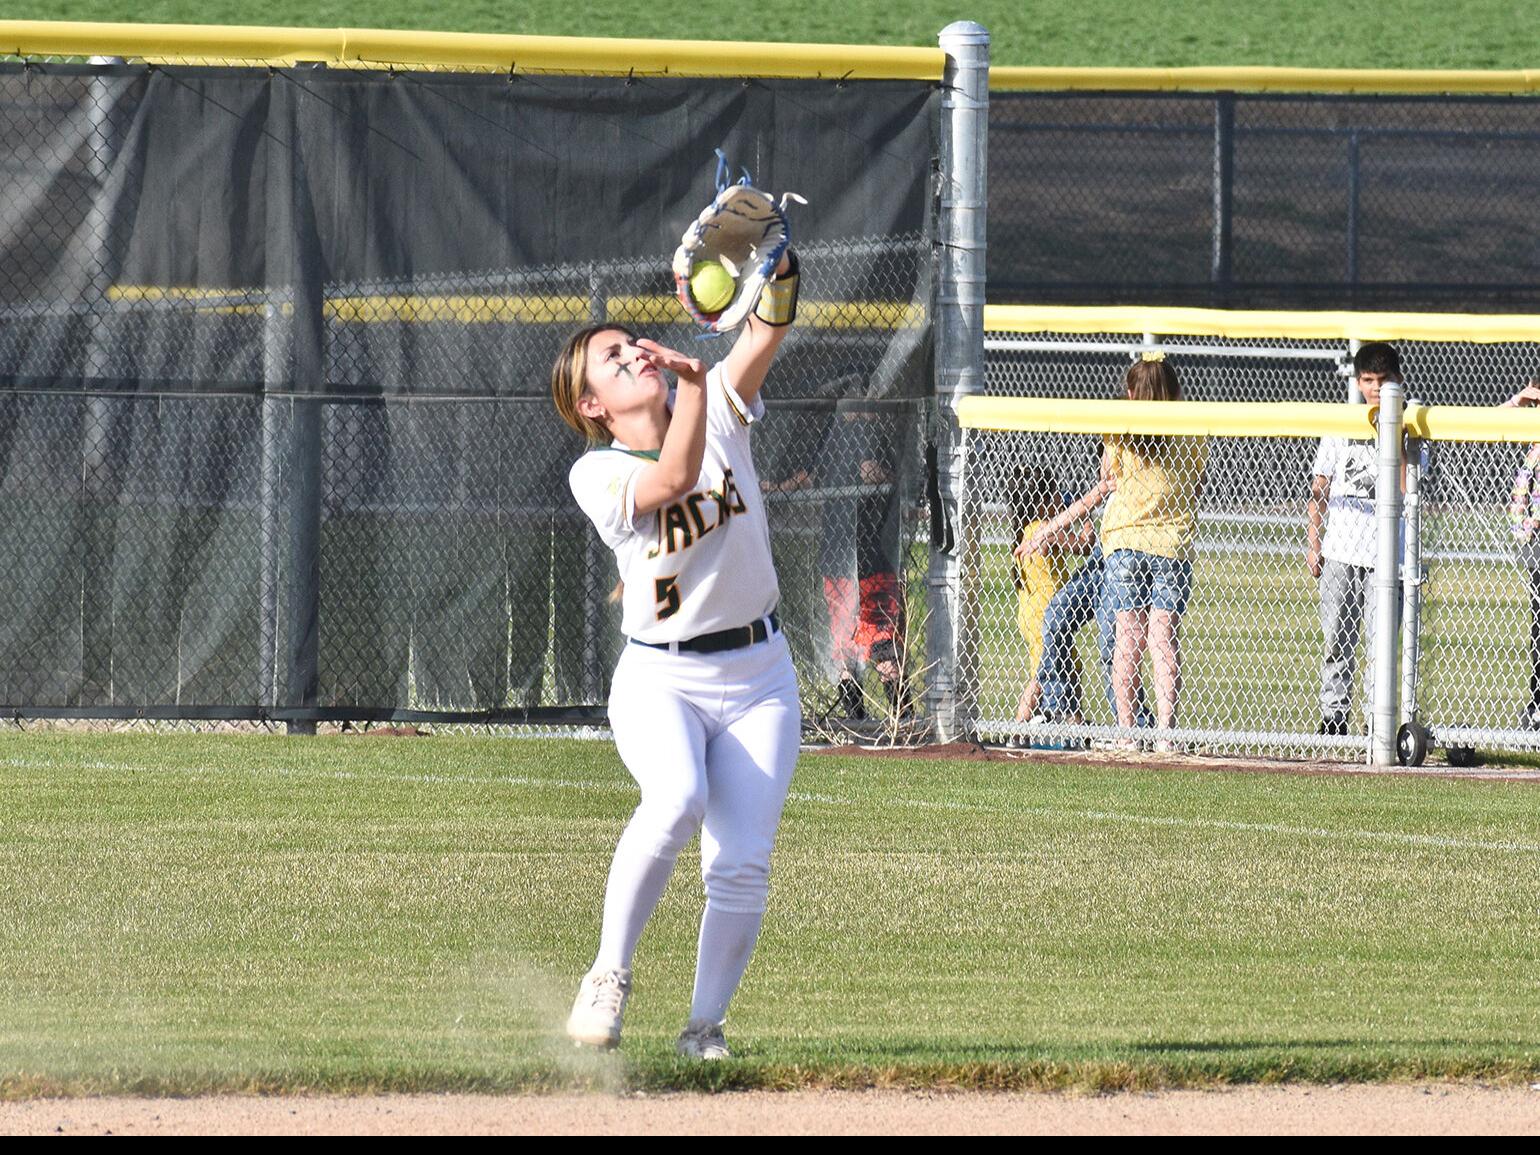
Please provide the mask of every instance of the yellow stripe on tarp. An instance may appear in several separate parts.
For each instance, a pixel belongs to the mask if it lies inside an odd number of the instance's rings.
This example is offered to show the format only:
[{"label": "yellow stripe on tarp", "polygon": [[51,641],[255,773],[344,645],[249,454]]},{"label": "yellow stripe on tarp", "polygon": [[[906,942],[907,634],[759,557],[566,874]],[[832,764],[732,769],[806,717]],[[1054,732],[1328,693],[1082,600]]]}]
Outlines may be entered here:
[{"label": "yellow stripe on tarp", "polygon": [[146,302],[218,299],[256,301],[263,295],[263,291],[255,289],[186,287],[170,286],[111,285],[106,291],[106,298],[111,301],[132,302]]},{"label": "yellow stripe on tarp", "polygon": [[[1485,343],[1540,343],[1540,316],[1409,313],[1252,311],[1148,307],[990,306],[984,309],[985,334],[996,337],[1028,333],[1153,334],[1168,341],[1185,337],[1262,338],[1326,340],[1400,340]],[[352,324],[377,321],[485,323],[587,323],[592,314],[590,297],[554,294],[379,294],[328,298],[327,314]],[[909,300],[825,301],[803,299],[799,304],[798,325],[826,329],[915,329],[926,322],[926,306]],[[261,311],[262,290],[119,285],[108,288],[107,299],[127,303],[174,301],[204,302],[243,312]],[[603,301],[607,319],[622,324],[677,323],[687,316],[672,294],[611,295]]]},{"label": "yellow stripe on tarp", "polygon": [[[367,323],[379,321],[485,323],[588,323],[593,315],[591,299],[585,296],[532,295],[520,296],[465,295],[445,296],[402,296],[331,297],[326,303],[327,314],[346,322]],[[837,330],[915,328],[925,323],[925,307],[909,302],[873,301],[860,302],[804,301],[799,306],[798,326]],[[626,325],[694,323],[673,294],[606,296],[602,310],[606,321]]]},{"label": "yellow stripe on tarp", "polygon": [[991,91],[1147,91],[1425,94],[1516,94],[1540,91],[1540,71],[1420,70],[1374,70],[1295,68],[1256,66],[1155,68],[991,67]]},{"label": "yellow stripe on tarp", "polygon": [[995,305],[984,308],[984,326],[988,335],[1046,332],[1085,334],[1153,334],[1165,338],[1189,336],[1339,340],[1465,341],[1475,343],[1540,342],[1540,316],[1371,312],[1287,312],[1148,307],[1005,306]]},{"label": "yellow stripe on tarp", "polygon": [[[588,324],[592,318],[594,301],[586,295],[534,294],[381,294],[329,297],[324,304],[325,315],[345,323],[415,323],[504,324]],[[843,330],[918,328],[926,322],[926,308],[920,303],[896,301],[803,301],[799,305],[798,325],[804,328]],[[107,299],[125,303],[188,302],[201,314],[260,314],[264,307],[262,290],[118,285],[108,288]],[[641,294],[604,297],[603,310],[607,322],[630,325],[694,323],[673,294]],[[279,308],[287,316],[293,309],[286,301]]]},{"label": "yellow stripe on tarp", "polygon": [[945,62],[941,49],[852,45],[559,37],[365,29],[324,29],[0,20],[0,52],[20,56],[113,56],[162,62],[189,60],[288,66],[300,62],[322,62],[332,66],[420,66],[497,71],[567,72],[585,75],[674,75],[692,77],[740,77],[941,80]]},{"label": "yellow stripe on tarp", "polygon": [[[1374,439],[1377,407],[1340,403],[1170,402],[971,396],[962,397],[956,406],[959,423],[965,428],[982,430],[1087,434],[1137,434],[1230,437],[1338,437],[1363,440]],[[1402,418],[1407,435],[1432,441],[1540,443],[1540,408],[1407,405]]]},{"label": "yellow stripe on tarp", "polygon": [[328,298],[324,307],[326,314],[339,321],[352,323],[393,322],[422,323],[451,322],[466,324],[549,323],[586,323],[591,316],[592,303],[590,297],[573,295],[379,295],[373,296]]}]

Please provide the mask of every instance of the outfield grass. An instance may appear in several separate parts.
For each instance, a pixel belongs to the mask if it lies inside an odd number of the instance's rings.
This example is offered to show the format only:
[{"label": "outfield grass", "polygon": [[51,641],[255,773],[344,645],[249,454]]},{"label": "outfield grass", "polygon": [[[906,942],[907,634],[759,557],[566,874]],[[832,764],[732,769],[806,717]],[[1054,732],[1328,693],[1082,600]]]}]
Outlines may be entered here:
[{"label": "outfield grass", "polygon": [[314,739],[16,735],[0,748],[0,1094],[240,1090],[863,1085],[1142,1087],[1276,1079],[1342,1080],[1434,1076],[1528,1079],[1540,1073],[1540,951],[1533,933],[1540,827],[1534,786],[1393,778],[1260,776],[806,756],[787,811],[764,940],[728,1024],[742,1060],[703,1070],[680,1065],[670,1050],[688,1001],[700,888],[692,849],[642,944],[625,1046],[615,1057],[574,1052],[559,1031],[576,980],[594,947],[604,868],[635,797],[610,745],[467,739]]},{"label": "outfield grass", "polygon": [[995,62],[1004,64],[1098,66],[1269,65],[1362,68],[1532,68],[1528,14],[1521,6],[1496,0],[1400,0],[1392,12],[1377,0],[1302,0],[1244,5],[1214,0],[1158,0],[1134,6],[1115,0],[1086,0],[1071,6],[1049,0],[977,0],[966,6],[932,0],[897,5],[858,0],[836,7],[825,4],[782,4],[770,10],[657,2],[641,12],[617,0],[592,0],[582,6],[543,0],[512,6],[479,0],[453,0],[430,6],[393,0],[306,3],[272,0],[259,8],[226,0],[198,3],[187,0],[13,0],[5,15],[14,18],[331,27],[350,26],[533,34],[933,45],[939,30],[959,17],[975,20],[991,29]]}]

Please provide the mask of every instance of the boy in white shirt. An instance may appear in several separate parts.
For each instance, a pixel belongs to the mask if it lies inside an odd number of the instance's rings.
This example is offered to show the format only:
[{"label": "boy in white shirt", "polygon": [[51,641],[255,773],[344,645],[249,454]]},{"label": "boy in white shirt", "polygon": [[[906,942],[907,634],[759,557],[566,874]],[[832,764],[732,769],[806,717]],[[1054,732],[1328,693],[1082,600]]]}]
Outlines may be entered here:
[{"label": "boy in white shirt", "polygon": [[[1320,735],[1347,736],[1358,641],[1363,632],[1372,640],[1373,612],[1369,602],[1377,556],[1374,504],[1378,464],[1374,442],[1323,437],[1313,462],[1311,492],[1307,508],[1307,569],[1318,581],[1324,646],[1320,695]],[[1378,405],[1382,384],[1402,381],[1398,352],[1389,344],[1377,342],[1363,345],[1353,357],[1358,389],[1368,405]],[[1364,691],[1367,698],[1370,688],[1366,677]]]}]

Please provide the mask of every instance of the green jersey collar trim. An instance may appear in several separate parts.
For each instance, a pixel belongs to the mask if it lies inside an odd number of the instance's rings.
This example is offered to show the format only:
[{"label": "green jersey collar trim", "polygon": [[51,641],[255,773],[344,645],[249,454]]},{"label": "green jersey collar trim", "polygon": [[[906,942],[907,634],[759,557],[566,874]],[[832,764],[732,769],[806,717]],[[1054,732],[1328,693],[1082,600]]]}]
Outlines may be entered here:
[{"label": "green jersey collar trim", "polygon": [[591,451],[610,451],[623,453],[655,462],[659,461],[661,450],[641,451],[611,445],[609,446],[596,446]]}]

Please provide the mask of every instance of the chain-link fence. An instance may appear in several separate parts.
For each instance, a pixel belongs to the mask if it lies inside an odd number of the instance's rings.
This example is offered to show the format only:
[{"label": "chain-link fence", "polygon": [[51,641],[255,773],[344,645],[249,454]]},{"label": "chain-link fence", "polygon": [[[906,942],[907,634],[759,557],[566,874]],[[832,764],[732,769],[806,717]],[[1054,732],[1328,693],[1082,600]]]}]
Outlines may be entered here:
[{"label": "chain-link fence", "polygon": [[1419,717],[1432,731],[1434,743],[1457,748],[1540,748],[1540,563],[1534,531],[1536,459],[1529,444],[1440,442],[1431,445],[1431,459],[1422,482],[1421,539],[1426,581],[1421,592],[1417,701]]},{"label": "chain-link fence", "polygon": [[1527,247],[1512,240],[1530,235],[1526,192],[1540,175],[1540,102],[1533,96],[1366,96],[1209,93],[994,92],[990,104],[990,301],[1104,305],[1116,303],[1254,308],[1529,312],[1539,304]]},{"label": "chain-link fence", "polygon": [[[1100,740],[1154,741],[1140,727],[1160,722],[1160,690],[1174,701],[1162,739],[1186,748],[1310,753],[1367,749],[1373,616],[1375,449],[1370,441],[1269,436],[1209,438],[1201,454],[1179,438],[1129,439],[1113,454],[1101,436],[975,431],[968,438],[970,504],[963,514],[970,609],[966,675],[975,678],[979,730],[1044,746]],[[1526,444],[1441,441],[1412,456],[1420,562],[1398,574],[1411,596],[1415,640],[1403,656],[1414,677],[1403,697],[1407,717],[1428,727],[1440,746],[1528,748],[1540,718],[1531,539],[1523,513],[1535,462]],[[989,338],[989,391],[995,395],[1121,399],[1129,366],[1158,351],[1179,374],[1184,400],[1273,402],[1284,417],[1293,403],[1345,401],[1353,348],[1345,341],[1104,334],[996,333]],[[1398,341],[1408,396],[1433,405],[1498,406],[1520,389],[1540,365],[1536,344]],[[1124,470],[1115,494],[1094,504],[1111,522],[1079,516],[1022,561],[1011,552],[1057,513],[1092,495],[1109,456]],[[1140,629],[1147,629],[1139,687],[1119,718],[1116,689],[1129,690]],[[1109,539],[1128,539],[1143,557],[1105,563]],[[1116,668],[1119,608],[1125,611],[1123,664]]]},{"label": "chain-link fence", "polygon": [[[1266,439],[1122,438],[975,432],[968,440],[970,487],[1001,498],[965,511],[964,581],[974,592],[964,651],[972,655],[978,686],[978,730],[1048,745],[1149,738],[1138,730],[1159,725],[1161,743],[1210,748],[1256,747],[1293,752],[1364,742],[1358,714],[1353,734],[1321,735],[1320,690],[1316,588],[1306,572],[1302,538],[1310,461],[1303,456],[1294,474],[1254,467],[1259,457],[1282,457]],[[1102,457],[1117,489],[1105,495],[1098,483]],[[1357,697],[1349,691],[1338,712],[1351,711]],[[1358,644],[1357,635],[1342,641],[1349,652]]]},{"label": "chain-link fence", "polygon": [[[602,704],[620,644],[619,607],[606,599],[617,578],[613,559],[567,492],[566,471],[582,447],[556,418],[544,387],[555,349],[577,322],[624,324],[715,362],[729,350],[732,336],[703,342],[673,299],[667,263],[660,259],[540,270],[502,285],[451,279],[360,286],[329,301],[329,378],[384,387],[497,373],[536,387],[534,396],[469,400],[449,395],[337,406],[326,432],[326,543],[323,598],[354,649],[336,655],[335,668],[395,671],[389,684],[357,686],[329,681],[323,649],[322,697],[343,706],[398,699],[438,713],[510,703],[525,708]],[[782,615],[813,714],[836,712],[841,674],[857,680],[904,646],[903,596],[922,480],[919,468],[927,342],[928,244],[917,236],[802,247],[802,319],[782,346],[766,394],[770,414],[753,442],[782,590]],[[541,311],[518,326],[500,322],[507,311]],[[846,690],[843,706],[860,713],[859,700]],[[412,624],[398,633],[378,628],[392,622]]]},{"label": "chain-link fence", "polygon": [[[7,568],[19,611],[1,631],[7,702],[37,712],[293,717],[294,679],[315,678],[318,717],[596,719],[620,643],[613,560],[566,491],[566,471],[583,447],[555,416],[544,386],[556,348],[579,321],[614,320],[716,361],[732,339],[697,343],[661,260],[538,270],[507,278],[326,287],[321,328],[330,397],[75,393],[18,389],[3,395]],[[870,244],[804,246],[804,321],[783,345],[768,391],[771,415],[756,435],[756,454],[771,515],[786,626],[816,714],[862,714],[869,665],[896,691],[905,653],[906,601],[920,498],[928,244],[916,236]],[[250,374],[261,374],[263,350],[291,348],[294,311],[256,291],[221,295],[116,294],[97,317],[99,327],[165,334],[197,325],[208,343],[241,350]],[[72,318],[31,311],[12,356],[25,356]],[[313,655],[296,650],[307,613],[319,615]],[[500,397],[465,387],[492,379],[519,393]],[[294,581],[307,557],[315,585]]]},{"label": "chain-link fence", "polygon": [[[924,681],[923,509],[932,386],[931,309],[939,93],[932,83],[701,80],[433,70],[31,61],[0,65],[0,469],[15,612],[0,628],[8,711],[35,716],[583,722],[599,719],[618,637],[611,560],[566,494],[565,470],[581,448],[550,411],[545,381],[561,338],[592,320],[637,326],[678,345],[695,339],[670,297],[667,248],[709,193],[710,149],[722,143],[767,186],[807,193],[802,312],[766,390],[773,417],[755,434],[789,634],[815,727],[898,736]],[[1515,207],[1531,161],[1533,99],[1042,95],[994,98],[991,292],[1039,300],[1527,306]],[[1326,694],[1322,587],[1306,565],[1315,443],[1259,438],[1208,443],[1202,475],[1170,477],[1196,518],[1171,561],[1193,565],[1174,731],[1185,742],[1307,751],[1362,740],[1362,660],[1339,728]],[[1424,558],[1419,714],[1447,734],[1511,734],[1540,691],[1530,640],[1531,578],[1510,522],[1519,449],[1440,445],[1423,480]],[[1023,571],[1007,559],[1030,509],[1077,498],[1097,480],[1096,444],[984,436],[969,448],[970,498],[959,523],[974,568],[961,628],[980,663],[981,717],[1020,735]],[[1348,344],[1337,340],[1156,338],[1193,400],[1339,401],[1348,394]],[[1061,397],[1115,396],[1138,342],[1121,334],[997,334],[988,342],[987,391]],[[1435,404],[1495,405],[1533,371],[1534,345],[1415,341],[1403,345],[1410,395]],[[1119,704],[1094,686],[1103,648],[1086,630],[1079,646],[1082,717],[1112,725]],[[1265,685],[1242,677],[1259,620],[1270,623]]]},{"label": "chain-link fence", "polygon": [[[906,640],[924,616],[909,613],[930,378],[931,172],[936,130],[935,85],[504,76],[476,73],[257,68],[227,60],[197,67],[34,61],[0,67],[0,482],[7,528],[0,566],[14,595],[0,634],[4,710],[17,717],[584,723],[600,721],[620,638],[613,561],[570,496],[565,475],[583,446],[555,415],[548,392],[552,359],[570,332],[594,321],[629,326],[715,362],[733,337],[703,342],[673,297],[670,246],[708,197],[719,144],[777,191],[794,172],[811,207],[792,216],[803,267],[799,321],[780,351],[765,392],[771,413],[754,438],[783,592],[782,614],[815,719],[877,711],[913,677]],[[699,116],[673,115],[686,98]]]}]

